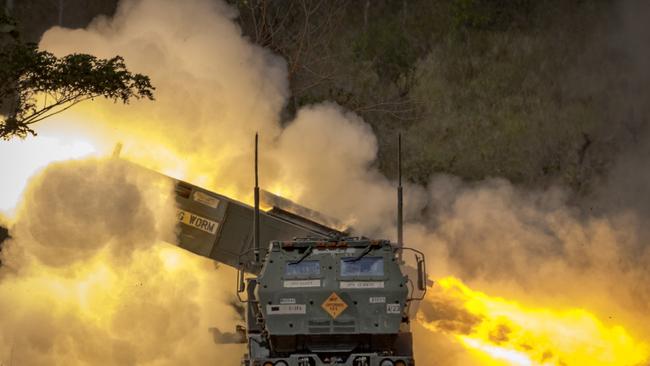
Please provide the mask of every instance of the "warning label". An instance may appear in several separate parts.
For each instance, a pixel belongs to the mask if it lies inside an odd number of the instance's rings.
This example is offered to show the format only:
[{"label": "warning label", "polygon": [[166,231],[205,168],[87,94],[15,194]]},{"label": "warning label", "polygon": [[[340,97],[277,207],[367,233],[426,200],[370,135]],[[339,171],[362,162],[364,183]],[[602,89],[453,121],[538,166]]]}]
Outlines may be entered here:
[{"label": "warning label", "polygon": [[218,224],[217,222],[207,219],[187,211],[183,210],[178,210],[178,218],[180,222],[211,234],[215,234],[217,232]]},{"label": "warning label", "polygon": [[321,305],[324,310],[335,320],[348,306],[334,291]]},{"label": "warning label", "polygon": [[199,191],[195,191],[193,194],[193,200],[213,208],[217,208],[219,201],[218,199],[209,195]]}]

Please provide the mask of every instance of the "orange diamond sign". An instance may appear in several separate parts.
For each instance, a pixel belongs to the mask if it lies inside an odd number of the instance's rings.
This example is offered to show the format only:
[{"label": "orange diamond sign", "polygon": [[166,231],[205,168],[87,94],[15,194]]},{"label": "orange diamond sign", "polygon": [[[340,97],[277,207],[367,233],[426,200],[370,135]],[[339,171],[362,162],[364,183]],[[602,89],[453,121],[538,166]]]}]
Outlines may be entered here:
[{"label": "orange diamond sign", "polygon": [[321,305],[324,310],[335,320],[348,306],[334,291]]}]

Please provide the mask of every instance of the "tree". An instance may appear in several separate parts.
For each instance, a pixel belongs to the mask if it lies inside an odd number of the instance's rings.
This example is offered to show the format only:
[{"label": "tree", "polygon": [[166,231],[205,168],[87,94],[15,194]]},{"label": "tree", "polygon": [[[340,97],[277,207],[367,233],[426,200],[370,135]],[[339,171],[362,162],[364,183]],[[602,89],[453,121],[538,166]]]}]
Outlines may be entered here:
[{"label": "tree", "polygon": [[13,137],[23,138],[29,135],[37,135],[30,125],[62,112],[83,101],[100,97],[127,104],[133,99],[154,99],[153,94],[154,88],[146,75],[134,74],[128,71],[122,57],[118,56],[108,59],[99,59],[89,54],[73,54],[59,58],[48,52],[41,50],[34,43],[23,43],[16,29],[15,21],[6,15],[0,15],[0,138],[7,140]]}]

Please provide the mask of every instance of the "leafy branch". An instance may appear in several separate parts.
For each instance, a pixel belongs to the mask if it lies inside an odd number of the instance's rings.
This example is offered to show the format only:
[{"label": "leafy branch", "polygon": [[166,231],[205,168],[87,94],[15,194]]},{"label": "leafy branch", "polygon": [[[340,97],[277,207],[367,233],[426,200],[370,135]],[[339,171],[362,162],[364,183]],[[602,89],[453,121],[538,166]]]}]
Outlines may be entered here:
[{"label": "leafy branch", "polygon": [[[30,126],[45,119],[62,112],[81,102],[101,97],[126,104],[133,99],[154,99],[153,93],[155,89],[146,75],[134,74],[128,71],[122,57],[118,56],[108,59],[102,59],[86,54],[73,54],[59,58],[48,52],[41,50],[34,44],[21,42],[19,36],[0,29],[0,83],[0,115],[0,138],[7,140],[13,137],[23,138],[30,134],[36,134]],[[0,19],[0,28],[8,23],[8,19]]]}]

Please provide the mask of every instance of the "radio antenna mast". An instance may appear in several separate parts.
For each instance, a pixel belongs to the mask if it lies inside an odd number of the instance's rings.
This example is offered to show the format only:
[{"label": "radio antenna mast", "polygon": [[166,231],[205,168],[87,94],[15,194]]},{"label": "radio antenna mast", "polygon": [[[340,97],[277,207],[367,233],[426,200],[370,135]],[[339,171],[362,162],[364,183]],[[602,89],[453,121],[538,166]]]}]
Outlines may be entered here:
[{"label": "radio antenna mast", "polygon": [[397,236],[398,258],[401,263],[402,259],[403,237],[403,192],[402,183],[401,160],[401,132],[398,135],[398,176],[397,199]]},{"label": "radio antenna mast", "polygon": [[253,234],[254,248],[254,259],[256,265],[260,262],[260,222],[259,201],[260,197],[259,190],[258,167],[258,135],[256,132],[255,137],[255,158],[254,162],[255,176],[254,199],[254,230]]}]

